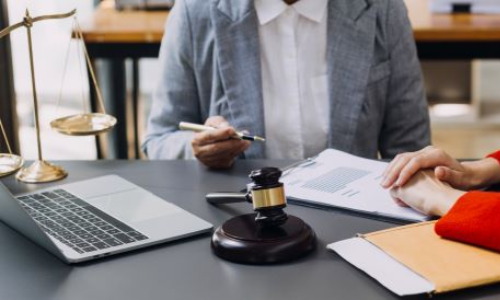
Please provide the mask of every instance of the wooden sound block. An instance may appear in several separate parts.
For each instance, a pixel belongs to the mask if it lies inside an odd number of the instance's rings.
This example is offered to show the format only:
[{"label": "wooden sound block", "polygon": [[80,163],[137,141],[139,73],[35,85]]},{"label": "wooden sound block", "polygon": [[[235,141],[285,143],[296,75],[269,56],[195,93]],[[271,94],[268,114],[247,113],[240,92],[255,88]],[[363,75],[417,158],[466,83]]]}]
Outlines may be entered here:
[{"label": "wooden sound block", "polygon": [[282,225],[278,227],[261,228],[255,221],[256,214],[247,214],[230,219],[226,222],[214,232],[211,243],[212,249],[217,256],[230,261],[247,264],[270,264],[283,262],[293,260],[302,257],[316,248],[316,237],[314,232],[309,225],[308,225],[299,218],[289,215],[287,221]]}]

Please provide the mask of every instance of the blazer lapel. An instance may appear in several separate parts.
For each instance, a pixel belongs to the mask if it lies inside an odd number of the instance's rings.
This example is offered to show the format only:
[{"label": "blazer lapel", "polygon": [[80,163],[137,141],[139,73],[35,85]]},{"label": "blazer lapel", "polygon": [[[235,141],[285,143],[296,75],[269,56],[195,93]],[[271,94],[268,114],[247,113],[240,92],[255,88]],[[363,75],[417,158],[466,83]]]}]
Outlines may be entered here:
[{"label": "blazer lapel", "polygon": [[327,51],[329,86],[330,104],[331,108],[330,117],[330,128],[329,147],[350,152],[357,127],[357,121],[361,111],[365,94],[374,49],[376,22],[375,7],[370,7],[365,0],[330,0],[328,8],[328,42]]},{"label": "blazer lapel", "polygon": [[[212,9],[213,23],[215,31],[215,42],[221,78],[232,117],[229,121],[232,125],[241,130],[247,130],[252,134],[264,136],[264,115],[261,76],[261,65],[257,16],[253,4],[253,0],[221,0],[214,2]],[[264,148],[262,143],[252,143],[251,147],[246,151],[246,158],[262,158],[264,154]]]}]

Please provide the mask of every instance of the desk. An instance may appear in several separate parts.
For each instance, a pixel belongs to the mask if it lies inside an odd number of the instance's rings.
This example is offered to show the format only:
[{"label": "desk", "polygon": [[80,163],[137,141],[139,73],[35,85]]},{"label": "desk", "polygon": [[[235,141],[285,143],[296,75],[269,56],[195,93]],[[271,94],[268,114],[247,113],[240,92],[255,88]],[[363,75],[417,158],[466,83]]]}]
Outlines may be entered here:
[{"label": "desk", "polygon": [[[253,266],[236,264],[221,260],[212,254],[210,248],[210,234],[96,261],[78,266],[69,266],[0,223],[0,264],[1,268],[0,295],[1,299],[76,300],[101,299],[224,300],[302,300],[306,299],[323,300],[338,300],[362,299],[379,300],[400,299],[335,254],[324,250],[327,243],[351,237],[355,234],[390,228],[393,224],[348,215],[340,212],[328,211],[290,205],[286,211],[303,219],[311,225],[318,237],[318,249],[309,256],[291,263],[268,266]],[[139,185],[218,226],[231,217],[249,212],[252,205],[242,203],[217,207],[207,204],[203,198],[206,193],[216,191],[234,191],[245,185],[250,170],[269,165],[283,167],[289,162],[256,160],[252,161],[238,161],[235,167],[228,171],[209,171],[195,161],[118,161],[58,162],[69,171],[70,176],[63,183],[115,173]],[[498,299],[500,295],[500,284],[440,296],[436,299]],[[15,193],[27,191],[26,185],[16,182],[12,177],[3,181]],[[44,187],[47,185],[32,185],[29,190]],[[429,299],[424,296],[409,299]]]},{"label": "desk", "polygon": [[[111,86],[106,94],[111,107],[120,122],[116,129],[118,137],[116,145],[117,158],[138,157],[137,110],[139,92],[138,83],[139,79],[138,64],[138,59],[157,57],[164,29],[164,24],[169,12],[118,12],[113,9],[113,2],[108,0],[103,2],[95,12],[93,17],[82,24],[83,34],[92,59],[104,58],[111,60],[111,69],[110,76],[106,82]],[[500,58],[500,15],[432,15],[429,10],[429,0],[405,0],[408,7],[420,59],[479,59]],[[133,62],[132,83],[132,95],[135,127],[133,135],[126,127],[127,114],[122,103],[126,103],[126,82],[124,62],[125,58],[131,58]],[[127,136],[133,137],[135,145],[135,155],[128,155],[128,149]]]}]

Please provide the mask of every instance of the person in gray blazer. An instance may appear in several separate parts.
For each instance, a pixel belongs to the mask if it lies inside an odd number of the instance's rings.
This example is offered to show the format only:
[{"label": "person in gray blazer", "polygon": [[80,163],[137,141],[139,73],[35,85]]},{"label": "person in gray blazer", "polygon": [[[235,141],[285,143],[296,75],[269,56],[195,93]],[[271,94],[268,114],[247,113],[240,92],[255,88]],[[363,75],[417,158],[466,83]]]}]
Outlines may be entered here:
[{"label": "person in gray blazer", "polygon": [[[178,0],[168,18],[160,55],[161,74],[151,110],[143,149],[150,159],[177,159],[196,158],[208,166],[218,168],[230,167],[237,158],[300,159],[314,155],[327,148],[333,148],[368,158],[391,158],[402,152],[416,151],[430,144],[429,120],[424,85],[411,27],[403,0]],[[216,129],[199,133],[180,131],[177,124],[182,121],[208,124]],[[236,130],[244,130],[267,139],[265,143],[244,141],[234,138]]]}]

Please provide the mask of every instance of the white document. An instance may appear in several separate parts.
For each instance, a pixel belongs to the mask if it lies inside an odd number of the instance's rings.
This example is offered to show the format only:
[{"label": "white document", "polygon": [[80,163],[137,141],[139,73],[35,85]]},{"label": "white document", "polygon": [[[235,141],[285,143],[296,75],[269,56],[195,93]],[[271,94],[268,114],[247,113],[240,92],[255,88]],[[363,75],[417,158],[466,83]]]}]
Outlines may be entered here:
[{"label": "white document", "polygon": [[381,284],[394,293],[400,296],[405,296],[429,293],[433,292],[435,288],[434,284],[430,282],[402,264],[395,260],[390,256],[368,241],[362,238],[352,238],[350,239],[334,243],[328,245],[327,249],[337,252],[344,259],[376,280]]},{"label": "white document", "polygon": [[410,208],[398,206],[393,200],[388,190],[383,189],[380,185],[382,174],[388,164],[384,162],[366,159],[351,155],[337,150],[327,149],[320,154],[313,160],[284,173],[281,180],[285,184],[287,196],[294,200],[320,206],[343,208],[373,215],[414,222],[428,220],[426,216]]}]

